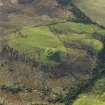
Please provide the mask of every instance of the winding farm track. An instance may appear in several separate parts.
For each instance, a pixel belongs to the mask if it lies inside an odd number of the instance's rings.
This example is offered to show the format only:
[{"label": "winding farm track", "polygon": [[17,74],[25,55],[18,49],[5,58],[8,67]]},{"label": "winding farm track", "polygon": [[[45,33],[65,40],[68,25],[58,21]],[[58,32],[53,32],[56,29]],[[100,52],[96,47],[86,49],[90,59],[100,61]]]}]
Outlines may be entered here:
[{"label": "winding farm track", "polygon": [[76,6],[83,12],[85,13],[85,15],[92,19],[92,21],[99,24],[100,25],[101,25],[105,27],[105,0],[73,0],[73,2],[75,5]]}]

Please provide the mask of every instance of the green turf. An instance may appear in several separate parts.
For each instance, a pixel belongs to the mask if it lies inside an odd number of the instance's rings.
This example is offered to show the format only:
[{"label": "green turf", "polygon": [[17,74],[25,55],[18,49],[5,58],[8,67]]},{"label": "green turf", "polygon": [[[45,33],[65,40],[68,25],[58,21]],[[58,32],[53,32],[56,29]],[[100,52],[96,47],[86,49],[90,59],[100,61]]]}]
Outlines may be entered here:
[{"label": "green turf", "polygon": [[61,33],[59,34],[63,33],[61,34],[73,32],[75,33],[79,33],[82,34],[80,33],[84,34],[82,33],[86,34],[90,34],[97,33],[101,35],[104,35],[105,37],[105,30],[95,25],[91,24],[87,24],[72,22],[64,22],[66,23],[61,23],[54,25],[51,26],[50,29],[55,32],[57,33]]},{"label": "green turf", "polygon": [[104,20],[105,16],[105,10],[104,12],[105,8],[105,1],[103,0],[73,0],[74,4],[83,12],[95,22],[96,22],[101,25],[105,26],[105,18]]},{"label": "green turf", "polygon": [[[22,53],[24,53],[28,56],[34,58],[38,59],[37,60],[45,62],[45,61],[49,62],[49,60],[47,60],[48,57],[53,55],[54,53],[55,58],[49,57],[54,60],[57,58],[57,54],[58,55],[62,56],[66,51],[66,47],[65,49],[64,44],[66,42],[74,42],[75,45],[75,41],[76,42],[80,44],[80,46],[83,46],[83,48],[87,48],[88,49],[92,52],[93,52],[97,53],[101,51],[103,47],[103,43],[99,40],[95,38],[93,34],[96,33],[97,33],[96,35],[100,36],[104,36],[105,31],[102,29],[92,24],[88,25],[80,23],[69,22],[65,23],[62,23],[48,26],[34,27],[25,27],[25,28],[20,31],[22,32],[12,33],[8,38],[8,42],[9,46],[17,50]],[[70,48],[72,48],[71,46]]]},{"label": "green turf", "polygon": [[[22,34],[18,33],[20,34],[13,33],[13,34],[9,36],[8,42],[9,46],[19,51],[19,52],[27,54],[30,57],[37,57],[39,55],[38,53],[40,53],[40,57],[41,58],[36,58],[38,59],[45,60],[47,58],[44,56],[47,56],[47,52],[50,50],[54,52],[58,51],[63,52],[65,52],[65,49],[63,44],[54,34],[49,31],[48,27],[44,26],[43,27],[39,27],[33,28],[32,27],[24,28],[21,33]],[[38,52],[38,50],[37,50],[37,52],[36,53],[36,49],[38,49],[39,49],[42,51]]]},{"label": "green turf", "polygon": [[69,43],[70,41],[79,42],[82,46],[90,48],[92,48],[90,49],[96,52],[99,52],[103,47],[103,46],[102,42],[95,38],[98,37],[105,37],[105,30],[102,29],[92,24],[75,23],[73,22],[67,22],[65,23],[61,23],[56,25],[52,25],[50,28],[52,31],[53,32],[57,34],[60,39],[64,42],[68,41]]},{"label": "green turf", "polygon": [[69,22],[65,22],[67,23],[62,23],[51,26],[54,28],[52,29],[58,32],[67,33],[65,32],[70,32],[73,31],[71,32],[82,33],[94,33],[94,31],[95,31],[100,28],[98,28],[98,27],[92,24],[85,24],[81,23]]},{"label": "green turf", "polygon": [[92,95],[84,94],[82,95],[80,95],[76,101],[75,101],[73,105],[105,105],[105,102],[99,98],[99,96]]},{"label": "green turf", "polygon": [[[41,27],[37,28],[27,28],[23,29],[21,34],[23,35],[23,36],[16,34],[18,35],[14,36],[12,35],[11,37],[12,39],[10,43],[11,46],[19,48],[21,50],[27,49],[28,47],[35,48],[33,47],[44,48],[52,48],[64,50],[64,46],[63,45],[55,35],[54,37],[54,34],[49,31],[47,27]],[[20,48],[22,47],[26,47],[24,49]]]},{"label": "green turf", "polygon": [[105,85],[105,78],[103,75],[100,79],[96,80],[95,84],[94,85],[90,90],[85,93],[82,93],[77,99],[74,103],[73,105],[105,105],[105,99],[104,101],[105,97],[105,87],[104,89]]}]

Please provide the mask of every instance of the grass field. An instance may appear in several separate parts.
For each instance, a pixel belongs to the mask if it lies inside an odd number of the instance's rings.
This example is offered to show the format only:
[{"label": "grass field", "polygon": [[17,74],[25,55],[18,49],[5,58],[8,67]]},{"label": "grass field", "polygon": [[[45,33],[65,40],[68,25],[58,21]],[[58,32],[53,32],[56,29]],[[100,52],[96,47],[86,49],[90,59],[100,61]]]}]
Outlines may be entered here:
[{"label": "grass field", "polygon": [[[63,42],[68,42],[72,41],[77,42],[81,45],[88,48],[92,48],[90,49],[96,51],[94,52],[99,52],[103,47],[103,46],[102,42],[97,39],[96,37],[104,37],[105,35],[105,30],[102,29],[96,26],[91,24],[87,24],[86,26],[86,24],[78,23],[70,22],[66,22],[68,23],[63,23],[55,25],[54,25],[50,27],[52,31],[56,33]],[[96,36],[93,35],[96,34]]]},{"label": "grass field", "polygon": [[[12,39],[10,45],[16,47],[18,47],[21,51],[28,48],[36,48],[34,47],[43,48],[52,48],[64,50],[63,42],[62,44],[57,37],[52,33],[49,31],[48,27],[41,27],[35,28],[31,28],[27,27],[29,28],[24,28],[21,33],[23,35],[15,34],[11,35],[11,37],[13,40]],[[24,49],[22,48],[25,47]]]},{"label": "grass field", "polygon": [[[105,31],[102,29],[96,26],[91,24],[86,25],[86,24],[70,22],[65,22],[67,23],[61,23],[53,25],[48,26],[32,27],[26,27],[19,32],[13,33],[8,37],[8,42],[9,46],[17,50],[22,53],[24,53],[28,56],[34,58],[38,59],[37,60],[45,62],[45,61],[49,62],[49,60],[47,59],[50,54],[55,56],[56,52],[57,54],[59,53],[61,57],[66,52],[66,48],[64,46],[65,42],[73,42],[75,47],[76,42],[77,43],[79,43],[79,45],[90,50],[90,52],[95,52],[94,54],[99,52],[101,51],[103,47],[103,43],[95,37],[94,38],[94,34],[95,32],[98,37],[100,36],[104,36],[105,35]],[[73,47],[68,47],[71,48]],[[57,58],[56,56],[55,58]]]},{"label": "grass field", "polygon": [[74,4],[78,7],[79,7],[79,9],[83,12],[95,22],[96,22],[101,25],[105,26],[105,18],[104,20],[105,16],[105,10],[104,12],[105,8],[105,1],[103,0],[74,0]]},{"label": "grass field", "polygon": [[93,87],[87,92],[80,95],[74,103],[73,105],[105,105],[105,99],[104,101],[105,97],[105,78],[103,75],[103,77],[97,80],[96,81]]},{"label": "grass field", "polygon": [[63,44],[54,34],[49,31],[48,27],[44,26],[42,27],[35,27],[37,28],[32,27],[34,28],[30,27],[24,28],[21,33],[14,33],[9,36],[9,40],[8,42],[9,46],[17,50],[21,53],[23,53],[30,57],[35,58],[38,60],[45,61],[43,62],[47,61],[47,57],[50,50],[53,53],[58,51],[59,52],[63,52],[61,53],[65,52],[65,49]]}]

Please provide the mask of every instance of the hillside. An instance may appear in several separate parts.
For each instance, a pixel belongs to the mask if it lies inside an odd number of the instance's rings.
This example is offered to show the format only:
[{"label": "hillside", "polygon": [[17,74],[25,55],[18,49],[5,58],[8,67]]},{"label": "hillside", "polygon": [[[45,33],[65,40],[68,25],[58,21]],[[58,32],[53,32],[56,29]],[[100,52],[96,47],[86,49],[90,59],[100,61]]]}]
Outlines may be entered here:
[{"label": "hillside", "polygon": [[[105,103],[102,99],[104,99],[104,84],[105,54],[105,34],[104,21],[103,19],[104,15],[104,11],[101,9],[104,8],[103,1],[94,2],[94,0],[83,1],[81,0],[26,0],[0,0],[0,104],[3,105],[87,105],[104,105]],[[97,11],[97,5],[99,9]]]},{"label": "hillside", "polygon": [[105,83],[105,76],[104,78],[105,73],[104,75],[101,75],[101,77],[97,79],[96,80],[93,85],[94,86],[92,86],[87,90],[86,91],[88,92],[84,92],[78,96],[77,100],[72,104],[74,105],[89,105],[87,104],[94,105],[98,105],[102,104],[100,105],[105,105],[105,100],[104,102],[105,95],[105,91],[104,87]]},{"label": "hillside", "polygon": [[103,0],[73,0],[74,4],[84,13],[87,14],[85,15],[92,19],[92,21],[101,25],[101,26],[105,26],[105,20],[104,22],[105,12],[104,11],[105,7],[104,3],[105,3]]}]

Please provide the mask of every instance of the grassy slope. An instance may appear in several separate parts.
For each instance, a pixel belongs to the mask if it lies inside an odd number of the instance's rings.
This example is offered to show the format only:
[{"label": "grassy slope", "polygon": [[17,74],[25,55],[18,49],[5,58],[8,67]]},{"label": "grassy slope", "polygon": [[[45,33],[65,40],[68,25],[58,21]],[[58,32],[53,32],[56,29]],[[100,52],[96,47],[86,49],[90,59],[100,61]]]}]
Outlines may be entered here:
[{"label": "grassy slope", "polygon": [[[103,46],[102,42],[100,40],[99,41],[97,37],[101,36],[102,38],[105,34],[105,30],[102,29],[94,25],[90,24],[75,23],[71,22],[66,22],[68,23],[63,23],[49,26],[33,27],[27,27],[22,30],[21,33],[13,33],[10,35],[8,37],[9,40],[8,41],[9,46],[15,48],[13,49],[17,49],[19,52],[27,54],[29,56],[34,57],[38,56],[39,52],[35,52],[36,48],[39,48],[45,51],[40,54],[40,60],[39,58],[37,59],[49,64],[49,60],[47,58],[47,53],[48,49],[52,49],[54,51],[66,52],[65,51],[64,43],[65,41],[72,42],[70,41],[79,42],[82,46],[91,48],[91,51],[95,50],[93,51],[100,52],[98,51],[102,50]],[[76,105],[81,105],[83,102],[83,105],[89,105],[92,103],[93,103],[92,105],[100,105],[100,103],[103,105],[104,105],[101,99],[98,97],[99,100],[97,102],[96,99],[97,99],[96,95],[90,95],[90,96],[87,94],[84,94],[79,96],[81,97],[73,104]],[[78,50],[76,51],[77,55],[79,55]],[[73,57],[75,58],[74,55]],[[90,101],[89,99],[90,97]]]},{"label": "grassy slope", "polygon": [[104,12],[105,8],[105,4],[104,6],[105,2],[104,0],[73,0],[74,2],[77,6],[78,7],[79,7],[81,11],[82,11],[95,22],[99,23],[101,25],[105,26],[105,20],[104,22],[105,14],[105,10]]},{"label": "grassy slope", "polygon": [[105,97],[105,87],[104,89],[105,85],[105,77],[104,76],[102,77],[96,81],[94,85],[88,92],[84,93],[81,94],[74,103],[73,105],[105,105],[105,99],[104,101]]},{"label": "grassy slope", "polygon": [[[29,50],[26,48],[34,48],[36,47],[41,48],[45,48],[43,49],[48,48],[52,48],[64,50],[64,48],[63,44],[59,41],[57,37],[52,34],[48,29],[48,27],[44,27],[32,28],[28,28],[30,27],[23,29],[21,34],[24,36],[22,36],[18,34],[15,36],[13,35],[15,34],[12,35],[10,39],[12,39],[10,45],[15,47],[19,48],[20,51]],[[12,44],[13,42],[13,46]],[[23,48],[24,46],[24,50]]]},{"label": "grassy slope", "polygon": [[[31,57],[34,57],[43,61],[44,62],[48,60],[49,63],[49,60],[47,58],[48,51],[49,49],[54,52],[58,51],[58,52],[60,51],[61,53],[66,51],[64,45],[65,42],[74,42],[75,45],[75,41],[76,42],[80,44],[80,46],[82,46],[90,48],[90,51],[93,52],[98,53],[103,47],[103,46],[102,42],[95,38],[96,36],[94,38],[94,33],[96,33],[96,35],[104,36],[105,31],[102,29],[98,27],[91,24],[89,25],[87,25],[79,23],[68,22],[66,23],[62,23],[54,25],[49,26],[33,27],[27,27],[23,29],[20,33],[11,33],[13,34],[9,35],[9,39],[8,42],[9,46],[17,50],[22,53],[24,53]],[[44,50],[41,52],[40,57],[38,57],[39,55],[36,51],[37,48],[40,49]]]},{"label": "grassy slope", "polygon": [[93,33],[101,34],[103,36],[105,32],[105,31],[100,28],[97,27],[93,25],[87,25],[78,23],[66,22],[68,23],[63,23],[50,26],[50,28],[46,27],[48,26],[34,27],[29,27],[25,28],[20,32],[22,33],[14,33],[10,35],[9,34],[9,39],[8,43],[10,47],[14,47],[13,48],[18,50],[19,52],[27,54],[29,56],[33,57],[38,56],[39,51],[37,54],[35,51],[36,48],[39,48],[44,50],[44,53],[41,53],[41,55],[40,59],[44,61],[45,61],[47,55],[46,51],[49,49],[56,51],[65,52],[64,42],[68,42],[72,41],[80,43],[80,45],[85,46],[83,47],[88,47],[92,50],[91,51],[99,52],[103,47],[103,46],[102,42],[94,38]]},{"label": "grassy slope", "polygon": [[47,62],[48,64],[49,60],[47,58],[47,54],[49,50],[53,51],[54,52],[58,51],[58,52],[60,51],[61,53],[65,52],[65,49],[63,44],[54,34],[49,31],[48,27],[44,26],[42,27],[34,28],[30,27],[24,28],[19,36],[19,33],[15,34],[17,33],[13,33],[9,39],[9,43],[10,47],[11,47],[17,50],[21,53],[25,53],[28,56],[34,58],[43,62]]},{"label": "grassy slope", "polygon": [[59,24],[51,26],[51,30],[56,33],[63,42],[70,42],[72,41],[80,43],[80,45],[86,47],[91,48],[91,51],[99,52],[103,47],[103,46],[102,42],[96,39],[95,38],[94,34],[95,32],[98,36],[98,33],[101,37],[104,36],[105,32],[105,31],[100,28],[96,26],[91,24],[89,25],[78,23],[70,22],[66,22],[68,23]]}]

